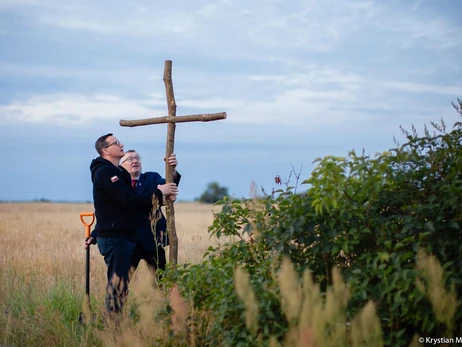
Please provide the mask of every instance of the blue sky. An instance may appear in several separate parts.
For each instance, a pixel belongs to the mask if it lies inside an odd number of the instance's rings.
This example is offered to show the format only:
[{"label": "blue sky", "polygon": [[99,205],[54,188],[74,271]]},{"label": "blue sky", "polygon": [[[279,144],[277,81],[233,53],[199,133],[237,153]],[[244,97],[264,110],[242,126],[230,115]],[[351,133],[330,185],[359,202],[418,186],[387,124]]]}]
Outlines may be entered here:
[{"label": "blue sky", "polygon": [[346,156],[351,148],[373,154],[394,147],[393,136],[402,139],[399,126],[409,129],[413,123],[420,132],[424,125],[442,118],[450,125],[459,119],[450,102],[462,97],[462,2],[457,0],[421,1],[329,1],[235,0],[198,1],[54,0],[0,0],[0,132],[5,156],[0,174],[0,200],[25,200],[41,198],[72,201],[91,200],[90,161],[97,156],[93,143],[102,134],[113,132],[125,145],[125,150],[135,148],[142,155],[144,170],[164,172],[166,125],[131,128],[119,127],[119,120],[165,116],[167,111],[162,77],[165,60],[173,60],[173,79],[178,115],[227,111],[228,119],[209,123],[185,123],[177,125],[175,149],[183,177],[180,187],[180,199],[192,200],[203,192],[208,182],[217,181],[237,197],[248,196],[252,180],[269,191],[274,187],[274,176],[288,177],[292,164],[297,170],[302,166],[301,179],[309,178],[315,158],[330,155]]}]

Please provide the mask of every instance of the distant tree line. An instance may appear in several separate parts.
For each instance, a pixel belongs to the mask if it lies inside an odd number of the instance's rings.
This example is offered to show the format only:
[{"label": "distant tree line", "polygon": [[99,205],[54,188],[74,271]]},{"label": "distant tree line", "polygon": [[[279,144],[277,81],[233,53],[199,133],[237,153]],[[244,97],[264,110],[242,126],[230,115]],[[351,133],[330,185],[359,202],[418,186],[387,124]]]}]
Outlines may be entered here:
[{"label": "distant tree line", "polygon": [[213,204],[220,200],[222,200],[224,197],[229,195],[227,187],[220,186],[218,182],[210,182],[207,186],[206,190],[205,190],[199,198],[196,198],[196,201]]}]

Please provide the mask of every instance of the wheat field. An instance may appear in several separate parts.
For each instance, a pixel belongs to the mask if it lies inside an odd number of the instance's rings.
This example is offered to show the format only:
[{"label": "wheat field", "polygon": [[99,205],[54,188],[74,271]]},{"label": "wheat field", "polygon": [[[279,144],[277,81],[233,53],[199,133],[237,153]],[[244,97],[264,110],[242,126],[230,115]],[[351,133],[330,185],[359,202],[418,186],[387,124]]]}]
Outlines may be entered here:
[{"label": "wheat field", "polygon": [[[85,236],[85,228],[78,215],[82,212],[93,212],[93,204],[51,203],[1,203],[0,208],[0,266],[2,273],[9,271],[26,274],[38,274],[45,280],[51,281],[55,276],[63,276],[83,285],[85,260],[85,252],[82,246],[82,242]],[[207,230],[213,221],[213,211],[219,211],[218,207],[206,204],[184,202],[175,204],[176,229],[179,240],[178,257],[178,264],[189,262],[194,263],[200,261],[205,250],[211,245],[215,245],[217,240],[209,237]],[[96,246],[92,246],[91,253],[91,265],[92,279],[98,283],[105,270],[105,264]]]},{"label": "wheat field", "polygon": [[[85,295],[85,251],[83,247],[83,240],[85,236],[85,228],[80,219],[80,212],[93,212],[93,204],[53,203],[0,203],[0,307],[4,313],[0,320],[0,344],[16,339],[14,335],[22,334],[22,342],[27,334],[33,336],[33,345],[37,345],[37,318],[42,316],[36,310],[44,305],[58,305],[62,301],[62,307],[53,307],[46,312],[61,312],[65,317],[67,308],[72,306],[79,307]],[[216,245],[218,240],[209,237],[207,230],[213,221],[213,211],[218,211],[219,207],[197,203],[176,203],[175,207],[176,227],[179,240],[178,263],[196,263],[200,261],[206,249],[211,245]],[[91,270],[90,289],[92,297],[97,303],[95,310],[102,309],[104,300],[106,281],[106,267],[97,246],[91,246],[90,265]],[[131,286],[150,275],[144,262],[141,262],[132,281]],[[9,314],[15,310],[30,313],[29,316]],[[54,340],[48,335],[43,337],[49,346]],[[70,294],[67,298],[52,301],[54,298]],[[42,327],[43,335],[48,330]],[[73,318],[74,313],[67,313]],[[43,320],[51,318],[43,316]],[[75,301],[74,305],[68,304]]]}]

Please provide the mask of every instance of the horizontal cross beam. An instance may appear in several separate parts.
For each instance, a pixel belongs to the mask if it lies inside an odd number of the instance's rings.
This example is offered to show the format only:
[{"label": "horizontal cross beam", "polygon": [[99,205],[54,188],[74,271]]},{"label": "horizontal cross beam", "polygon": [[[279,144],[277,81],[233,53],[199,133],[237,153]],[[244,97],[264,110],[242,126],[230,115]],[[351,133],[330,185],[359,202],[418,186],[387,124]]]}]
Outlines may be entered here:
[{"label": "horizontal cross beam", "polygon": [[227,117],[226,111],[220,113],[206,114],[188,115],[184,116],[164,117],[160,117],[144,119],[136,120],[120,120],[120,126],[131,127],[141,126],[155,124],[175,123],[190,122],[198,121],[205,122],[217,120],[226,119]]}]

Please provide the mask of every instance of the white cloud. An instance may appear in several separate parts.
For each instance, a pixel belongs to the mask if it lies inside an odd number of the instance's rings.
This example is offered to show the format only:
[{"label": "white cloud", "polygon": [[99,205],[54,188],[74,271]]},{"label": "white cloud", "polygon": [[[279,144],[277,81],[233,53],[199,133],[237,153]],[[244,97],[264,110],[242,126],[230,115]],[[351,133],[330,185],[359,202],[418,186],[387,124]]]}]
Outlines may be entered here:
[{"label": "white cloud", "polygon": [[[14,102],[8,105],[0,107],[1,120],[9,122],[46,123],[51,122],[71,126],[82,124],[89,124],[101,120],[137,119],[166,116],[166,107],[162,108],[157,106],[166,104],[164,100],[149,99],[145,100],[131,100],[112,95],[102,95],[88,96],[73,94],[54,94],[43,96],[35,96],[20,102]],[[330,100],[347,101],[354,97],[347,92],[328,91],[324,93],[299,89],[295,89],[277,96],[270,101],[266,102],[256,100],[252,102],[225,100],[221,98],[215,98],[199,100],[186,99],[181,102],[181,112],[177,111],[178,115],[189,114],[191,109],[196,113],[228,112],[228,122],[236,122],[246,124],[254,124],[271,122],[275,124],[296,124],[303,127],[307,121],[318,124],[323,123],[339,122],[351,116],[351,112],[345,115],[341,112],[331,112],[330,116],[320,118],[319,114],[325,111],[328,107]]]},{"label": "white cloud", "polygon": [[387,88],[403,91],[414,93],[426,93],[446,95],[453,97],[456,97],[462,93],[462,84],[458,86],[454,85],[453,86],[443,85],[439,85],[419,83],[408,82],[398,81],[392,81],[388,82],[381,83],[381,86]]},{"label": "white cloud", "polygon": [[37,0],[1,0],[0,3],[0,10],[12,8],[16,8],[19,6],[35,5],[39,3],[39,1]]},{"label": "white cloud", "polygon": [[2,6],[15,9],[30,20],[49,26],[67,30],[125,37],[142,38],[149,41],[155,40],[164,40],[173,46],[178,45],[178,39],[192,41],[187,47],[193,47],[199,42],[204,49],[220,46],[226,50],[227,54],[242,55],[251,55],[261,49],[263,55],[269,48],[290,49],[300,49],[304,51],[329,51],[351,38],[375,28],[397,33],[396,38],[404,45],[409,45],[419,42],[447,47],[457,45],[458,32],[441,18],[431,20],[416,13],[403,13],[401,8],[375,1],[346,2],[309,0],[303,1],[293,1],[289,4],[283,1],[217,1],[212,4],[205,0],[192,2],[186,1],[175,1],[171,3],[156,2],[102,1],[95,2],[88,0],[68,0],[65,5],[60,1],[55,0],[31,1],[23,0],[16,5],[11,0]]},{"label": "white cloud", "polygon": [[418,45],[432,49],[445,49],[454,47],[460,45],[462,42],[460,35],[460,30],[453,27],[444,20],[439,18],[435,19],[413,18],[405,17],[402,15],[397,17],[391,17],[384,21],[386,29],[388,30],[397,32],[396,40],[399,42],[402,47],[407,48],[414,47]]},{"label": "white cloud", "polygon": [[16,121],[32,123],[53,123],[63,125],[76,125],[88,123],[103,119],[113,120],[126,119],[149,118],[159,116],[163,116],[162,111],[148,108],[133,100],[124,99],[117,96],[104,95],[88,96],[69,94],[54,94],[43,96],[34,96],[27,100],[20,102],[14,102],[9,105],[0,107],[0,115],[3,120],[9,122]]},{"label": "white cloud", "polygon": [[[150,70],[145,58],[138,58],[137,51],[150,56],[157,50],[169,50],[179,56],[199,51],[199,70],[185,56],[182,67],[173,74],[179,114],[227,111],[229,122],[291,124],[301,126],[378,120],[385,112],[399,114],[399,109],[410,109],[416,100],[403,100],[411,94],[418,98],[421,94],[456,96],[462,88],[454,83],[427,82],[438,70],[438,66],[402,65],[408,75],[393,75],[396,51],[390,49],[389,66],[368,67],[368,56],[359,62],[331,53],[332,58],[322,52],[349,46],[349,39],[364,38],[370,43],[369,31],[384,35],[383,43],[404,42],[408,46],[422,42],[426,45],[451,48],[448,42],[456,36],[456,28],[436,15],[427,27],[426,17],[416,10],[407,15],[397,8],[372,1],[345,3],[310,1],[296,1],[289,4],[283,1],[234,2],[225,0],[210,3],[204,0],[192,3],[183,1],[171,3],[118,1],[116,6],[107,1],[72,0],[63,5],[56,0],[24,1],[17,8],[12,1],[4,5],[21,13],[24,18],[39,18],[42,24],[72,32],[101,34],[104,42],[107,37],[131,37],[137,49],[126,60],[143,61],[143,66],[126,68],[93,66],[72,68],[65,65],[38,65],[7,62],[0,64],[0,75],[12,78],[19,76],[70,81],[79,87],[67,93],[52,92],[45,95],[29,92],[35,96],[8,102],[0,108],[2,118],[10,121],[43,122],[54,121],[63,124],[79,124],[99,119],[146,118],[166,115],[166,105],[160,66]],[[225,71],[231,65],[234,71]],[[420,109],[429,110],[426,104]],[[235,66],[233,58],[239,58]]]},{"label": "white cloud", "polygon": [[227,109],[231,108],[242,107],[242,102],[235,101],[231,100],[227,100],[223,98],[214,97],[210,98],[201,100],[185,99],[181,100],[181,106],[185,108],[192,108],[200,110],[211,110],[215,109],[218,111]]},{"label": "white cloud", "polygon": [[[386,79],[380,80],[373,75],[360,74],[346,70],[340,71],[333,68],[310,65],[300,69],[304,73],[299,73],[295,70],[284,74],[253,74],[228,77],[227,83],[235,86],[228,92],[229,86],[219,81],[213,73],[197,72],[186,73],[182,78],[183,83],[176,94],[177,114],[228,112],[228,122],[247,124],[274,123],[276,128],[278,124],[291,124],[306,129],[325,125],[352,122],[375,122],[386,119],[380,114],[394,112],[398,118],[401,110],[414,108],[413,112],[426,114],[430,108],[424,103],[416,108],[414,99],[405,100],[408,93],[417,95],[429,93],[456,97],[462,86],[439,85]],[[167,108],[163,88],[159,83],[156,87],[142,93],[138,90],[135,97],[116,93],[95,94],[87,93],[59,93],[33,96],[27,99],[16,101],[0,107],[1,118],[10,122],[56,122],[63,125],[85,124],[100,120],[138,119],[165,116]],[[113,76],[116,81],[119,76]],[[311,72],[304,72],[311,68]],[[227,79],[222,75],[220,79]]]}]

